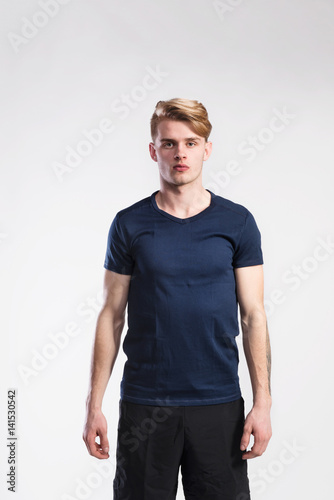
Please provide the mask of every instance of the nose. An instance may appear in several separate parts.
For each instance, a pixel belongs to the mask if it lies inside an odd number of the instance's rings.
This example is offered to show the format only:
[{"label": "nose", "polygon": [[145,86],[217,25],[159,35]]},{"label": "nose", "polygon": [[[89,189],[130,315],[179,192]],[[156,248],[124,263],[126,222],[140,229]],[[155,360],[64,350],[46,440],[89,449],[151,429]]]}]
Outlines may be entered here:
[{"label": "nose", "polygon": [[187,157],[186,156],[185,150],[184,152],[182,145],[178,146],[177,150],[174,156],[175,159],[179,159]]}]

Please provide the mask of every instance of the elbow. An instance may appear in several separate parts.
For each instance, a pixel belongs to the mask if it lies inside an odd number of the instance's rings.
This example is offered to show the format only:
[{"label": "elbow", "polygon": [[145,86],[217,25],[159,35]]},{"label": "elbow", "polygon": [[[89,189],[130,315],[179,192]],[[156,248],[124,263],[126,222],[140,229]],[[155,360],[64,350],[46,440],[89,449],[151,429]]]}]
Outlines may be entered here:
[{"label": "elbow", "polygon": [[123,330],[125,322],[125,317],[123,314],[122,316],[114,317],[113,321],[114,329],[115,332],[119,332],[121,336],[121,334]]},{"label": "elbow", "polygon": [[109,329],[111,328],[116,337],[120,336],[123,330],[125,322],[125,309],[120,309],[113,308],[107,305],[101,309],[98,319],[98,322],[104,324]]},{"label": "elbow", "polygon": [[263,306],[259,307],[255,307],[250,310],[246,311],[241,311],[240,315],[241,319],[241,323],[243,331],[248,331],[254,328],[260,328],[266,325],[267,320],[265,311]]}]

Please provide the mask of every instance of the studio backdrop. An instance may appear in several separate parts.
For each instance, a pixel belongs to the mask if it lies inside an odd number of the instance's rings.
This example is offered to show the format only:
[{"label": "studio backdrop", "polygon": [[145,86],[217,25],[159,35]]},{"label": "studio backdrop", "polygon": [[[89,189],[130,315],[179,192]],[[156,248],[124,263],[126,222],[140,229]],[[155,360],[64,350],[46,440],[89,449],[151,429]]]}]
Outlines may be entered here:
[{"label": "studio backdrop", "polygon": [[[114,478],[120,381],[126,356],[121,348],[104,397],[103,410],[108,422],[110,458],[104,462],[90,456],[82,439],[91,355],[97,317],[102,303],[103,266],[110,223],[118,211],[159,190],[158,166],[149,156],[150,119],[157,101],[178,97],[200,100],[208,110],[212,131],[213,153],[203,167],[203,185],[214,193],[246,206],[253,214],[261,231],[265,274],[265,302],[272,347],[272,416],[273,436],[263,456],[247,461],[253,500],[293,500],[297,498],[331,498],[331,391],[332,387],[334,232],[333,224],[334,6],[333,0],[171,0],[167,1],[131,0],[18,0],[1,4],[1,181],[0,185],[1,335],[1,433],[0,438],[1,498],[25,500],[100,500],[112,498],[112,482]],[[252,405],[252,393],[240,334],[238,338],[241,388],[248,413]],[[179,481],[178,500],[185,498]]]}]

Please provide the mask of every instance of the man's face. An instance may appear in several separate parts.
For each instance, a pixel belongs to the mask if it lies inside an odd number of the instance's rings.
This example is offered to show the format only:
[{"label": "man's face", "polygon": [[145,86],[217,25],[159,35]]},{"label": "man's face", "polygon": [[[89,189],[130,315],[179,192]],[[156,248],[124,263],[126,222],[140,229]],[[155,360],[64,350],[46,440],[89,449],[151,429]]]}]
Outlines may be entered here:
[{"label": "man's face", "polygon": [[191,183],[201,176],[203,161],[207,160],[211,154],[212,142],[206,142],[204,138],[199,136],[193,129],[190,122],[165,119],[158,125],[157,134],[154,143],[149,143],[151,158],[158,163],[159,171],[161,176],[165,182],[178,186]]}]

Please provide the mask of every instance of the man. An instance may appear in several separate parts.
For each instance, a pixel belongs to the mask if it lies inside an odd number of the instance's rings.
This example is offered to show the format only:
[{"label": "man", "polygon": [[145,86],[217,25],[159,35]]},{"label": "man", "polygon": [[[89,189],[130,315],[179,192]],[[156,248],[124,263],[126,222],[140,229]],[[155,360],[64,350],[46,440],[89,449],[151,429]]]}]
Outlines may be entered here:
[{"label": "man", "polygon": [[[151,158],[158,164],[161,189],[117,213],[110,227],[105,263],[105,301],[98,319],[92,359],[90,388],[87,400],[87,415],[83,436],[90,454],[100,459],[109,457],[106,419],[101,410],[103,396],[118,353],[125,319],[125,309],[128,304],[128,330],[122,346],[128,358],[124,367],[119,405],[117,465],[114,481],[114,500],[175,500],[180,466],[185,499],[246,500],[250,498],[246,460],[262,455],[271,437],[270,346],[263,301],[263,263],[259,230],[251,213],[245,208],[215,194],[202,186],[202,165],[211,155],[212,143],[208,141],[211,129],[206,109],[200,102],[183,99],[172,99],[168,101],[159,101],[151,120],[152,141],[149,146]],[[238,350],[235,339],[239,332],[237,314],[238,303],[240,308],[243,343],[253,389],[253,406],[245,420],[244,405],[238,378]],[[246,451],[252,433],[254,437],[253,447]]]}]

